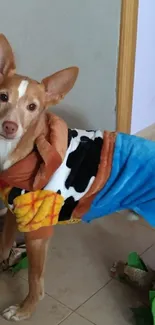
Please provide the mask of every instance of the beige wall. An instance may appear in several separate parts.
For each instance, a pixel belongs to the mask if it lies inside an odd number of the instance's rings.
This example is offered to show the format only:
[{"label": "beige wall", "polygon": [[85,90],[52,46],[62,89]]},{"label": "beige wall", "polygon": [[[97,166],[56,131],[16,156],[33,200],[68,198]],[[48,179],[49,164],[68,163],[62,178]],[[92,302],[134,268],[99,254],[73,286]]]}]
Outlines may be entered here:
[{"label": "beige wall", "polygon": [[116,74],[118,47],[121,0],[28,0],[24,1],[18,0],[14,1],[6,0],[1,2],[0,24],[1,32],[5,33],[13,45],[16,53],[18,72],[31,76],[40,80],[43,77],[57,70],[73,65],[77,65],[81,68],[79,78],[74,90],[67,96],[63,104],[56,108],[57,113],[65,117],[72,126],[87,128],[115,129],[115,107],[116,97],[115,93],[116,83]]}]

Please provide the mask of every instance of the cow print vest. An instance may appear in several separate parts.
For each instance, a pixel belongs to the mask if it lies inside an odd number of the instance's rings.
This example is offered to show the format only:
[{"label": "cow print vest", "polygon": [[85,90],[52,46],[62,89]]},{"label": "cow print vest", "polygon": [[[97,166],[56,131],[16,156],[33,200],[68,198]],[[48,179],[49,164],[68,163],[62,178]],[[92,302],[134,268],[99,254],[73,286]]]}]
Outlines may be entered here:
[{"label": "cow print vest", "polygon": [[100,160],[100,156],[103,142],[103,133],[100,131],[89,131],[74,129],[68,129],[68,148],[63,162],[49,181],[45,189],[50,190],[57,192],[63,196],[65,200],[59,216],[59,221],[70,219],[71,215],[79,200],[87,193],[91,186],[96,176]]}]

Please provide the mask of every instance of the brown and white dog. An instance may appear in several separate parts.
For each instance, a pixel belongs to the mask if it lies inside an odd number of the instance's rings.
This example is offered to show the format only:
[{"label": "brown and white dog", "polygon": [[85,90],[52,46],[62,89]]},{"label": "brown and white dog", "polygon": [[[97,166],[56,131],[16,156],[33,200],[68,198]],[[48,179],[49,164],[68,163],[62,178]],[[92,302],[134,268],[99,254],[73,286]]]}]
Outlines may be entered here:
[{"label": "brown and white dog", "polygon": [[[10,45],[4,35],[0,35],[0,170],[2,171],[8,168],[26,156],[32,149],[37,134],[32,132],[32,136],[25,140],[29,142],[29,145],[23,145],[24,151],[18,151],[18,143],[22,141],[24,135],[28,129],[33,124],[49,105],[57,104],[68,93],[75,83],[78,73],[78,68],[73,67],[63,70],[42,80],[40,83],[27,77],[19,75],[15,73],[16,66],[14,56]],[[31,240],[25,235],[26,246],[29,262],[28,278],[29,282],[29,293],[23,302],[18,306],[11,306],[3,312],[3,316],[8,320],[12,320],[17,321],[27,319],[33,312],[39,300],[43,298],[44,294],[44,272],[48,243],[48,239],[41,239]],[[5,222],[3,232],[0,239],[0,262],[8,257],[10,250],[15,239],[16,229],[16,221],[14,215],[8,212],[5,218]]]}]

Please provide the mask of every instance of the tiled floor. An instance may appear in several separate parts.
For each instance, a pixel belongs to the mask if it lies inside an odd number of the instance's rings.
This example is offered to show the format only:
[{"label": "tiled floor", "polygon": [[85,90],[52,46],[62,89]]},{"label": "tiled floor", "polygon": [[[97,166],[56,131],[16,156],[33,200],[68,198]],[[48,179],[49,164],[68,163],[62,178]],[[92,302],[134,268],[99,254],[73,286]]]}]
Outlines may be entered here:
[{"label": "tiled floor", "polygon": [[[126,259],[129,252],[134,250],[143,255],[145,261],[155,268],[154,248],[155,238],[155,232],[147,227],[143,222],[130,222],[125,219],[123,215],[116,214],[112,216],[103,218],[96,222],[90,225],[58,226],[55,231],[55,235],[51,242],[48,258],[45,283],[46,293],[45,299],[41,302],[36,312],[30,320],[26,322],[31,325],[47,323],[45,325],[89,325],[93,324],[100,325],[123,325],[132,324],[132,316],[130,311],[130,307],[137,303],[137,298],[135,293],[131,289],[116,281],[110,279],[109,270],[114,261],[120,259]],[[13,278],[6,274],[0,275],[0,308],[2,309],[13,303],[17,302],[24,297],[27,287],[27,273],[23,271]],[[8,324],[4,319],[0,318],[0,325]]]}]

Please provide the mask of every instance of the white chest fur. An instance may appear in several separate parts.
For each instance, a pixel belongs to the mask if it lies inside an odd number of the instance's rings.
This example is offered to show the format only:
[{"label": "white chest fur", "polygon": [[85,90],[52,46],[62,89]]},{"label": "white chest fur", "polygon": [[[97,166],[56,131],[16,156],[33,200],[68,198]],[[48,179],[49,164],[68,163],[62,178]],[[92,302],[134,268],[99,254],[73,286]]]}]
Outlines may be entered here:
[{"label": "white chest fur", "polygon": [[11,166],[11,162],[9,158],[10,155],[13,151],[17,145],[17,144],[19,140],[19,139],[12,140],[0,139],[0,170],[3,170],[9,168]]}]

